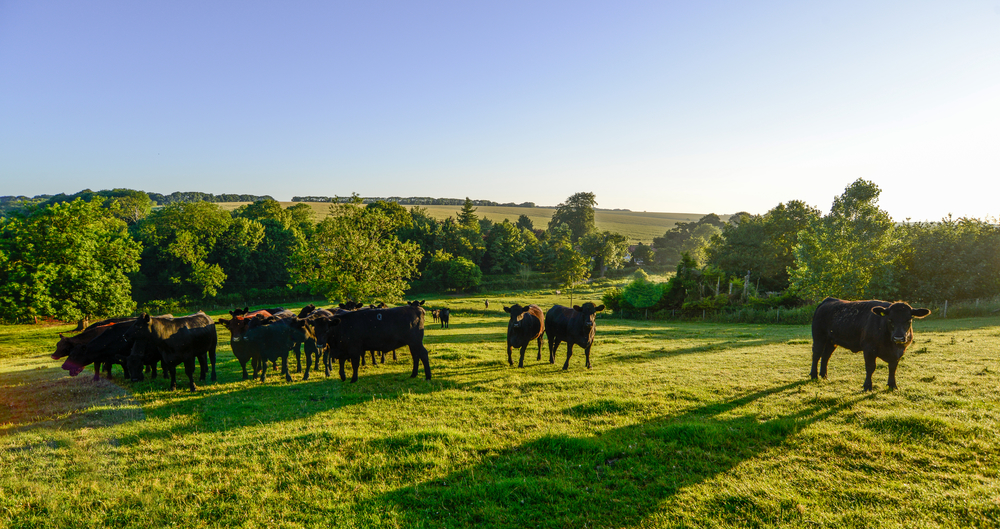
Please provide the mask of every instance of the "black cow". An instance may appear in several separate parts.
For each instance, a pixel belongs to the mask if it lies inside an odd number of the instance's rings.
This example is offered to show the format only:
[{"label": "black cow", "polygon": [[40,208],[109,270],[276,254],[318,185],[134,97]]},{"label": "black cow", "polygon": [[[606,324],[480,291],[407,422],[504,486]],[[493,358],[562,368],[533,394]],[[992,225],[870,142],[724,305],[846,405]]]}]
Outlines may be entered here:
[{"label": "black cow", "polygon": [[176,366],[183,362],[185,366],[185,372],[189,379],[189,388],[192,392],[196,389],[193,378],[195,357],[201,366],[200,380],[206,380],[206,355],[211,364],[211,380],[216,381],[215,362],[216,358],[217,336],[215,325],[212,319],[200,311],[193,315],[177,318],[161,316],[155,318],[146,313],[139,317],[125,334],[126,338],[135,340],[132,351],[126,362],[133,381],[141,380],[142,369],[147,361],[145,353],[148,344],[152,346],[160,353],[162,364],[169,370],[171,381],[169,390],[176,390]]},{"label": "black cow", "polygon": [[341,380],[346,380],[345,361],[350,359],[353,372],[351,382],[356,382],[358,377],[358,368],[362,355],[367,351],[390,351],[405,345],[409,347],[413,361],[411,378],[417,376],[420,363],[422,362],[426,379],[430,381],[429,353],[422,343],[424,332],[424,310],[418,306],[409,305],[382,310],[350,312],[329,317],[301,320],[305,324],[311,327],[310,333],[316,338],[317,346],[321,348],[328,347],[332,358],[339,360]]},{"label": "black cow", "polygon": [[[891,303],[877,300],[861,301],[848,301],[827,297],[815,310],[812,325],[813,347],[811,378],[816,379],[820,376],[827,379],[827,367],[829,359],[838,345],[854,352],[863,351],[866,369],[866,378],[863,391],[872,390],[872,376],[875,370],[877,357],[889,364],[888,387],[896,389],[895,373],[900,360],[913,339],[912,318],[924,318],[931,313],[929,309],[915,309],[903,302]],[[821,362],[818,371],[816,365]]]},{"label": "black cow", "polygon": [[246,309],[230,311],[231,319],[220,318],[216,325],[224,326],[230,333],[230,343],[231,349],[241,366],[244,381],[249,378],[246,366],[250,361],[256,379],[259,368],[259,358],[253,358],[252,351],[241,342],[243,336],[249,328],[251,324],[258,315],[264,318],[272,317],[272,313],[266,310],[250,312]]},{"label": "black cow", "polygon": [[524,357],[526,349],[531,342],[537,340],[538,350],[537,360],[541,361],[541,349],[545,327],[541,308],[534,304],[524,307],[516,304],[511,307],[504,306],[503,310],[510,314],[507,333],[507,346],[508,362],[512,367],[512,348],[520,348],[519,368],[523,368]]},{"label": "black cow", "polygon": [[596,306],[592,303],[588,302],[581,306],[575,306],[571,308],[559,305],[553,306],[546,314],[544,324],[550,355],[550,363],[554,363],[556,351],[559,345],[564,340],[567,344],[567,355],[563,370],[568,370],[574,344],[585,348],[586,360],[586,368],[591,369],[590,353],[595,334],[595,314],[605,309],[604,305]]},{"label": "black cow", "polygon": [[441,328],[450,328],[450,308],[438,309],[438,318],[441,323]]},{"label": "black cow", "polygon": [[127,318],[116,323],[112,323],[100,334],[86,343],[72,349],[62,367],[72,376],[76,376],[89,364],[94,363],[94,381],[98,380],[102,364],[110,379],[112,365],[121,364],[126,377],[128,372],[124,359],[129,353],[132,345],[124,336],[135,320],[135,318]]},{"label": "black cow", "polygon": [[[261,367],[260,382],[266,382],[267,362],[275,362],[279,357],[282,361],[282,373],[288,382],[292,381],[288,369],[287,361],[289,353],[294,347],[305,342],[305,332],[300,328],[289,325],[295,318],[283,318],[272,316],[263,320],[258,316],[241,338],[240,342],[249,350],[251,357],[259,359]],[[307,362],[306,379],[308,377],[309,354],[307,350]],[[257,373],[255,369],[255,378]]]}]

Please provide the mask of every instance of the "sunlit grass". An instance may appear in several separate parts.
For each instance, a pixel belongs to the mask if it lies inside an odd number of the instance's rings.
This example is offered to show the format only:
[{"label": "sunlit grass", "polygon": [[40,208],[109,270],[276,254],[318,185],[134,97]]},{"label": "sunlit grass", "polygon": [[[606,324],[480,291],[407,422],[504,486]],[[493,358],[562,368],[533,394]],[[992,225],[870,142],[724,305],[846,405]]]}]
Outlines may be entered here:
[{"label": "sunlit grass", "polygon": [[[196,393],[166,391],[163,379],[132,384],[116,381],[92,383],[86,373],[71,379],[48,357],[56,340],[51,327],[0,327],[0,526],[21,527],[473,527],[766,527],[789,526],[876,527],[989,527],[1000,519],[998,422],[1000,418],[1000,318],[917,321],[915,343],[898,368],[898,391],[887,391],[884,363],[875,373],[876,392],[862,394],[864,371],[861,355],[838,350],[831,360],[829,381],[809,382],[810,339],[808,326],[726,325],[599,319],[591,371],[575,353],[568,372],[560,371],[566,348],[561,348],[555,366],[526,354],[525,369],[508,368],[504,344],[506,320],[500,306],[508,302],[569,303],[566,295],[539,291],[492,296],[488,312],[479,298],[438,297],[426,304],[453,308],[451,328],[442,330],[428,320],[425,342],[431,354],[434,380],[409,379],[410,355],[401,349],[399,361],[364,367],[355,385],[319,376],[295,383],[241,381],[239,367],[226,344],[220,348],[219,383],[202,383]],[[597,301],[601,288],[577,291],[573,302]]]}]

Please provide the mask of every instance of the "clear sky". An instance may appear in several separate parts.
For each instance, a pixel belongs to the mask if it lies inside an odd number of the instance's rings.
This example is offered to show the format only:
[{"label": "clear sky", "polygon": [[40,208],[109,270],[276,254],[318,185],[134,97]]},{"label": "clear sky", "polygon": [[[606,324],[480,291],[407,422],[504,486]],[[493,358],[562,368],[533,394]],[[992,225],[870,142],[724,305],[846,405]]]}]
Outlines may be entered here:
[{"label": "clear sky", "polygon": [[435,196],[555,205],[577,191],[595,192],[600,207],[673,212],[762,213],[781,202],[797,199],[824,210],[856,178],[870,179],[883,189],[879,205],[896,219],[937,220],[949,213],[980,218],[1000,216],[1000,0],[784,2],[397,1],[76,1],[0,0],[0,195],[31,195],[125,187],[165,193],[176,191],[267,194],[284,201],[295,195]]}]

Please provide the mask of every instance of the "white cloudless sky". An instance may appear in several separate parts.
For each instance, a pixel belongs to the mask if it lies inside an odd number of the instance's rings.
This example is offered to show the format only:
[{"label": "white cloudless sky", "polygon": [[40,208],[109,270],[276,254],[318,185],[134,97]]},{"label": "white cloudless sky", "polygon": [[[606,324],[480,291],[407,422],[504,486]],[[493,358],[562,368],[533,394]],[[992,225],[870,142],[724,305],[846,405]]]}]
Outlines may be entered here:
[{"label": "white cloudless sky", "polygon": [[879,204],[896,219],[937,220],[949,214],[982,218],[1000,216],[1000,0],[789,2],[590,2],[586,1],[474,2],[28,1],[0,0],[0,195],[33,195],[124,187],[164,193],[176,191],[267,194],[284,201],[296,195],[433,196],[555,205],[577,191],[595,192],[600,207],[695,213],[764,212],[782,202],[800,199],[824,211],[857,178],[869,179],[883,189]]}]

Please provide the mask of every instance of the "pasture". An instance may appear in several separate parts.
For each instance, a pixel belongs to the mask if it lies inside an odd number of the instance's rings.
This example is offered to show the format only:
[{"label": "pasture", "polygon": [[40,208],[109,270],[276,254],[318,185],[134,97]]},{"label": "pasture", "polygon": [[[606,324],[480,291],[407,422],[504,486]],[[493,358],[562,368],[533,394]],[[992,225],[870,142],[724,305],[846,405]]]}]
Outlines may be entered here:
[{"label": "pasture", "polygon": [[[452,307],[451,329],[440,330],[427,315],[425,344],[430,351],[434,380],[409,379],[410,355],[401,349],[399,361],[363,367],[356,385],[318,375],[307,381],[242,381],[224,329],[220,329],[219,382],[200,383],[198,392],[167,392],[162,378],[135,384],[124,382],[116,366],[114,381],[91,382],[92,369],[72,379],[50,357],[60,326],[0,326],[0,527],[552,527],[996,527],[1000,521],[1000,318],[917,321],[915,341],[899,366],[897,392],[886,389],[886,364],[879,362],[873,393],[860,392],[865,373],[861,355],[838,349],[830,362],[830,380],[811,382],[809,327],[656,322],[599,318],[591,371],[583,368],[583,355],[575,353],[568,372],[559,370],[566,351],[561,347],[555,365],[537,361],[529,346],[524,369],[507,367],[504,340],[507,322],[501,303],[540,301],[547,310],[553,296],[512,295],[484,311],[481,298],[427,300],[427,307]],[[597,290],[578,293],[575,302],[598,301]]]},{"label": "pasture", "polygon": [[[599,210],[595,211],[595,225],[600,230],[607,230],[621,233],[629,237],[633,244],[640,242],[649,245],[654,237],[660,237],[679,222],[694,222],[706,215],[695,213],[674,213]],[[555,210],[555,207],[534,207],[476,206],[478,218],[485,218],[495,222],[502,222],[505,218],[515,223],[521,214],[527,215],[532,221],[535,228],[545,229]],[[443,220],[449,217],[457,217],[462,205],[431,205],[421,207],[427,209],[428,215],[438,220]],[[304,202],[313,209],[317,220],[324,218],[329,212],[329,203]],[[247,203],[239,202],[217,203],[223,209],[232,210]],[[285,208],[297,204],[296,202],[279,202]],[[725,220],[729,216],[719,214]],[[404,206],[408,210],[413,206]]]}]

